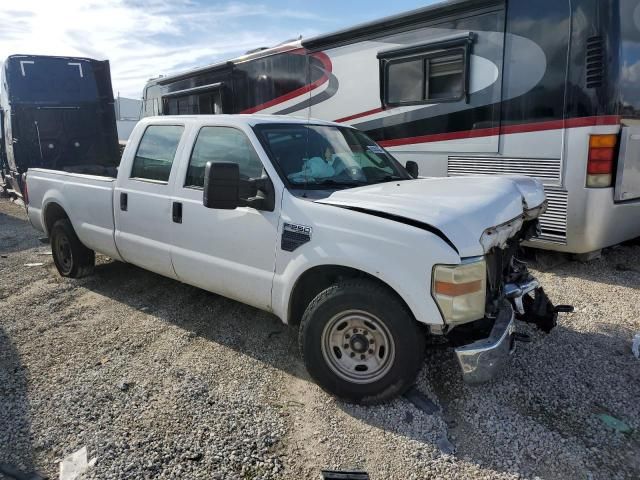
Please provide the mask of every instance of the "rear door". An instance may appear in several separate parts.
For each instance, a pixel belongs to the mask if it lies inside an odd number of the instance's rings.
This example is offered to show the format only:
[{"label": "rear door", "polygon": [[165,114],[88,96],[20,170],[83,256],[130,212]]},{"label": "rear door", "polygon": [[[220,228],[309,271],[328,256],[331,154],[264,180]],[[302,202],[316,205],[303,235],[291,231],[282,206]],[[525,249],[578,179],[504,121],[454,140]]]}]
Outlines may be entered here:
[{"label": "rear door", "polygon": [[116,229],[116,244],[124,260],[128,262],[168,277],[176,278],[171,259],[170,247],[171,233],[171,183],[176,174],[175,159],[179,157],[185,145],[185,125],[168,121],[166,124],[155,124],[147,126],[141,136],[133,160],[128,162],[124,159],[122,168],[128,168],[129,172],[119,172],[117,184],[115,189],[114,206]]}]

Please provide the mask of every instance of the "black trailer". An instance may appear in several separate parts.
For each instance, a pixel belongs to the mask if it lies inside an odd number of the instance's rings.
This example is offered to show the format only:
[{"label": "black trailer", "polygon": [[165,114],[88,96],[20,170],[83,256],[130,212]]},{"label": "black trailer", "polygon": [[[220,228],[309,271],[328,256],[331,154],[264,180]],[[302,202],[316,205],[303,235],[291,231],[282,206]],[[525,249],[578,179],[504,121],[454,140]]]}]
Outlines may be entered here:
[{"label": "black trailer", "polygon": [[22,176],[30,168],[34,167],[94,174],[114,174],[119,161],[119,149],[109,62],[83,58],[28,55],[13,55],[8,57],[1,72],[0,97],[0,162],[5,188],[22,196]]}]

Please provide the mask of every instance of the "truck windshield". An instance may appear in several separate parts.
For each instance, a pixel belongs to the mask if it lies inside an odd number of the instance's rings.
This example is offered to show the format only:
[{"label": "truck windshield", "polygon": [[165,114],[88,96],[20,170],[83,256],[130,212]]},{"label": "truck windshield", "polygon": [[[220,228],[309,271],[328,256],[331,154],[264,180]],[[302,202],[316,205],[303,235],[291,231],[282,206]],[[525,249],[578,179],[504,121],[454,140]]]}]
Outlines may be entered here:
[{"label": "truck windshield", "polygon": [[397,180],[410,180],[410,176],[406,171],[391,155],[360,131],[351,128],[308,124],[264,124],[253,127],[271,158],[291,186],[301,188],[343,188]]}]

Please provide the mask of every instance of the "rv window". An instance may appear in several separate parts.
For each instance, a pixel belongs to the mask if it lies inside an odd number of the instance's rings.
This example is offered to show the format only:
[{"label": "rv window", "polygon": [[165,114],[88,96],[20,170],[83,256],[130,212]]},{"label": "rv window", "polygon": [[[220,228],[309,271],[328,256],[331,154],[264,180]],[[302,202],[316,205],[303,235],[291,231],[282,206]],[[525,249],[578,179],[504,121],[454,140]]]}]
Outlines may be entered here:
[{"label": "rv window", "polygon": [[184,126],[172,125],[152,125],[147,128],[140,142],[133,164],[131,174],[131,178],[157,181],[164,182],[168,182],[174,157],[184,129]]},{"label": "rv window", "polygon": [[469,36],[461,40],[467,43],[462,45],[458,40],[455,45],[448,48],[442,48],[442,45],[425,45],[420,48],[403,49],[379,54],[381,70],[381,95],[384,106],[411,105],[463,100],[467,95],[468,75],[468,54]]},{"label": "rv window", "polygon": [[395,62],[389,64],[387,74],[389,81],[387,89],[387,102],[396,104],[410,102],[418,102],[423,100],[424,94],[424,63],[422,59]]},{"label": "rv window", "polygon": [[218,114],[222,113],[222,107],[221,92],[218,90],[207,92],[176,97],[164,97],[164,113],[168,115],[214,114]]},{"label": "rv window", "polygon": [[456,99],[461,97],[464,92],[464,56],[461,52],[454,55],[441,57],[437,58],[427,59],[428,85],[427,99],[433,100],[442,99]]}]

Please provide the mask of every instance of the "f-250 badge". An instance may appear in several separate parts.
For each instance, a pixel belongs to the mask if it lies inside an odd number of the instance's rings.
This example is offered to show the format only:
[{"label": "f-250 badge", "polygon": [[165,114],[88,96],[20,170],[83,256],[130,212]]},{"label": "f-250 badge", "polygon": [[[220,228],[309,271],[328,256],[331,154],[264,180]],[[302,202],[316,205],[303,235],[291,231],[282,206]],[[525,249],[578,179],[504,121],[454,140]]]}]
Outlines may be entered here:
[{"label": "f-250 badge", "polygon": [[286,251],[292,252],[293,251],[302,245],[310,241],[312,234],[312,228],[308,226],[288,223],[284,223],[281,241],[281,248]]}]

